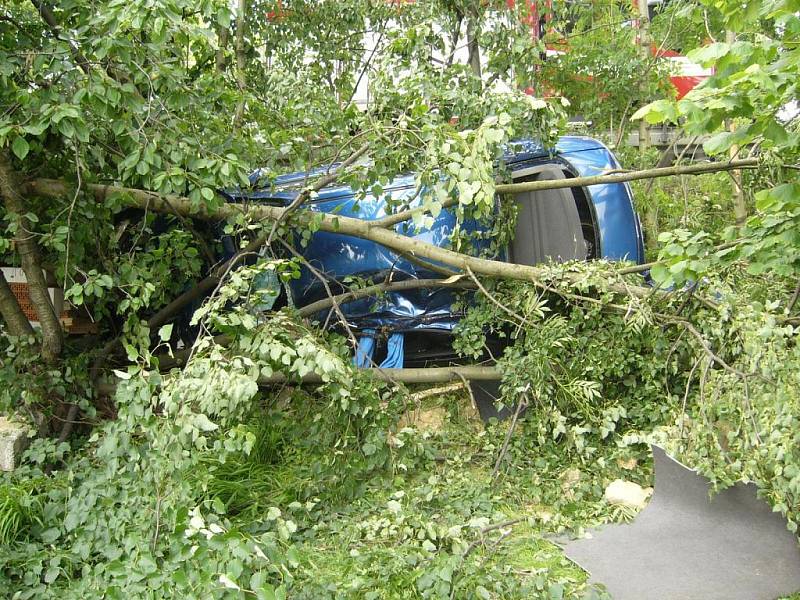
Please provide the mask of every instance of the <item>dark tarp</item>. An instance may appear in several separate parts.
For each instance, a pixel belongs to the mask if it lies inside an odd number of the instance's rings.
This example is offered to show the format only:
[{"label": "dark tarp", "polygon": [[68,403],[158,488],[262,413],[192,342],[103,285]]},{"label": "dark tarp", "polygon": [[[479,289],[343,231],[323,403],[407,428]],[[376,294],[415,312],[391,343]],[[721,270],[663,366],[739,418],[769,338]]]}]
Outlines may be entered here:
[{"label": "dark tarp", "polygon": [[593,537],[568,542],[565,547],[566,555],[590,573],[593,583],[604,584],[615,600],[771,600],[800,591],[800,548],[797,537],[787,530],[785,519],[756,496],[756,485],[739,483],[709,498],[710,482],[666,455],[662,449],[653,446],[655,473],[655,489],[653,499],[631,524],[612,525],[592,533]]}]

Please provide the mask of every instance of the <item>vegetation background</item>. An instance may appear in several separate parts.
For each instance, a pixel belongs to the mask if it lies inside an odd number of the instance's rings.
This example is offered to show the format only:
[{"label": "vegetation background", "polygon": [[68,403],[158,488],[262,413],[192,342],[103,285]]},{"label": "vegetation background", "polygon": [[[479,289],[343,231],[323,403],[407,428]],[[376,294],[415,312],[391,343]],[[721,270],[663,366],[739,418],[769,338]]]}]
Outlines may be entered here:
[{"label": "vegetation background", "polygon": [[[0,10],[0,261],[24,269],[40,327],[33,331],[5,280],[0,276],[0,410],[28,424],[34,436],[20,466],[0,479],[0,590],[11,598],[419,598],[603,598],[548,537],[634,516],[603,501],[603,489],[615,478],[651,483],[648,443],[657,442],[720,486],[751,480],[795,532],[800,518],[800,356],[797,344],[800,242],[796,115],[800,22],[792,1],[673,0],[649,22],[627,5],[603,1],[556,6],[541,34],[533,37],[531,4],[470,0],[269,0],[124,0],[7,0]],[[459,220],[494,217],[494,161],[507,141],[527,135],[551,143],[578,115],[591,135],[607,140],[628,168],[652,168],[662,159],[657,149],[626,148],[627,132],[644,122],[673,124],[719,161],[757,156],[759,167],[747,171],[645,181],[634,184],[637,207],[645,217],[653,288],[622,264],[542,265],[520,281],[478,273],[485,290],[459,327],[455,348],[466,357],[479,356],[488,331],[508,331],[510,344],[500,359],[505,403],[528,402],[527,417],[516,425],[478,423],[464,388],[423,397],[420,389],[375,381],[350,366],[351,341],[344,330],[327,331],[290,308],[266,312],[252,282],[296,278],[303,261],[293,251],[326,223],[301,206],[324,184],[337,181],[377,196],[397,173],[413,170],[428,190],[418,224],[451,200]],[[251,185],[248,175],[257,167],[263,183],[288,170],[308,170],[336,160],[344,166],[307,183],[296,206],[271,218],[225,204],[217,189]],[[715,68],[715,76],[678,102],[664,83],[668,65],[641,47],[651,43]],[[43,268],[98,333],[65,338]],[[186,364],[168,369],[181,330],[176,314],[194,310],[195,341]],[[241,249],[230,262],[217,261],[221,233],[232,235]],[[371,103],[362,111],[352,99],[366,76]],[[323,384],[302,388],[296,380],[313,372]],[[506,243],[509,228],[497,223],[495,244]],[[288,377],[283,385],[258,386],[276,373]],[[564,54],[546,56],[553,44],[567,46]]]}]

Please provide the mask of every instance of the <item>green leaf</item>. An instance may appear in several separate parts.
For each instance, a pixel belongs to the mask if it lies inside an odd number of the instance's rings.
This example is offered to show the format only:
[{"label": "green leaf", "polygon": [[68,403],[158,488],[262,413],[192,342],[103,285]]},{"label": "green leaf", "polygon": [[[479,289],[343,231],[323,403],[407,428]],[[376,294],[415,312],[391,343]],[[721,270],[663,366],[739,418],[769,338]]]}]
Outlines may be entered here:
[{"label": "green leaf", "polygon": [[703,146],[704,151],[709,155],[715,155],[727,151],[733,143],[733,134],[730,132],[722,132],[715,135],[704,143]]},{"label": "green leaf", "polygon": [[23,129],[26,133],[36,136],[40,135],[47,129],[48,125],[48,121],[40,121],[33,124],[26,125]]},{"label": "green leaf", "polygon": [[759,211],[766,212],[774,212],[782,210],[789,206],[796,206],[800,201],[800,184],[790,183],[779,185],[769,189],[761,190],[755,194],[756,207]]},{"label": "green leaf", "polygon": [[730,45],[722,42],[716,42],[696,49],[689,52],[687,56],[690,60],[701,64],[705,66],[713,66],[719,59],[727,54],[730,49]]},{"label": "green leaf", "polygon": [[75,128],[71,120],[67,119],[63,119],[58,123],[59,130],[64,136],[71,139],[75,132]]},{"label": "green leaf", "polygon": [[194,423],[203,431],[212,431],[217,430],[219,426],[211,421],[206,415],[202,413],[195,414]]},{"label": "green leaf", "polygon": [[684,260],[680,260],[670,266],[669,270],[674,276],[686,270],[688,266],[688,261]]},{"label": "green leaf", "polygon": [[242,589],[227,575],[223,574],[219,576],[219,581],[225,588],[239,590]]},{"label": "green leaf", "polygon": [[24,160],[27,155],[29,151],[29,145],[27,141],[21,136],[17,136],[13,141],[11,147],[13,152],[20,160]]},{"label": "green leaf", "polygon": [[162,342],[167,342],[171,338],[173,329],[173,322],[165,325],[160,328],[158,333],[159,337]]},{"label": "green leaf", "polygon": [[631,118],[633,120],[638,120],[643,118],[650,124],[655,124],[667,121],[673,122],[677,120],[679,115],[675,104],[669,100],[658,100],[647,105],[637,110]]},{"label": "green leaf", "polygon": [[227,7],[223,7],[218,10],[217,15],[217,22],[221,27],[226,28],[230,27],[231,19],[231,12]]},{"label": "green leaf", "polygon": [[651,276],[656,282],[661,283],[665,282],[670,279],[670,274],[668,269],[664,265],[660,264],[656,264],[651,268],[650,272]]},{"label": "green leaf", "polygon": [[557,583],[549,586],[548,593],[548,597],[552,600],[562,600],[564,593],[564,587],[561,583]]}]

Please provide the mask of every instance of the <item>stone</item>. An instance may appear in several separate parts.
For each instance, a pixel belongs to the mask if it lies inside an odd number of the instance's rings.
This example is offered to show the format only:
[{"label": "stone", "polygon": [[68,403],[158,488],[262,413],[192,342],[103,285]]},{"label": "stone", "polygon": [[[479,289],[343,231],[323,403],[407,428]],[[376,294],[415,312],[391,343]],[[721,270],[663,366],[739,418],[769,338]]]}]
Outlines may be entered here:
[{"label": "stone", "polygon": [[448,414],[445,408],[434,407],[426,410],[419,411],[415,414],[414,425],[421,431],[438,432],[442,430],[447,420]]},{"label": "stone", "polygon": [[617,479],[607,486],[604,495],[605,500],[610,504],[626,506],[631,508],[640,509],[644,507],[652,493],[652,488],[643,488],[636,483],[619,479]]},{"label": "stone", "polygon": [[561,488],[565,498],[569,500],[574,499],[575,495],[574,489],[579,485],[582,479],[582,472],[576,468],[570,468],[561,473]]},{"label": "stone", "polygon": [[28,435],[25,426],[6,417],[0,416],[0,470],[5,471],[13,471],[21,454],[27,446],[28,442]]},{"label": "stone", "polygon": [[402,415],[398,423],[398,430],[407,427],[415,427],[421,432],[439,433],[443,428],[448,419],[448,413],[446,409],[441,407],[430,407],[432,408],[412,410]]}]

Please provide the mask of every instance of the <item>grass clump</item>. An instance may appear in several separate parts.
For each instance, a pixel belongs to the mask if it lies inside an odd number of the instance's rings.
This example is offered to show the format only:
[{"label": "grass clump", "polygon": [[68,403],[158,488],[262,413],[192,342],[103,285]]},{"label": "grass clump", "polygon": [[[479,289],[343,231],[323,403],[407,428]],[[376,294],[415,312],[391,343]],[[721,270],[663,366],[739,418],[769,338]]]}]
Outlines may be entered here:
[{"label": "grass clump", "polygon": [[41,524],[42,508],[42,503],[37,493],[37,487],[40,482],[29,480],[30,481],[12,482],[8,481],[0,483],[0,545],[8,545],[25,537],[33,525]]}]

